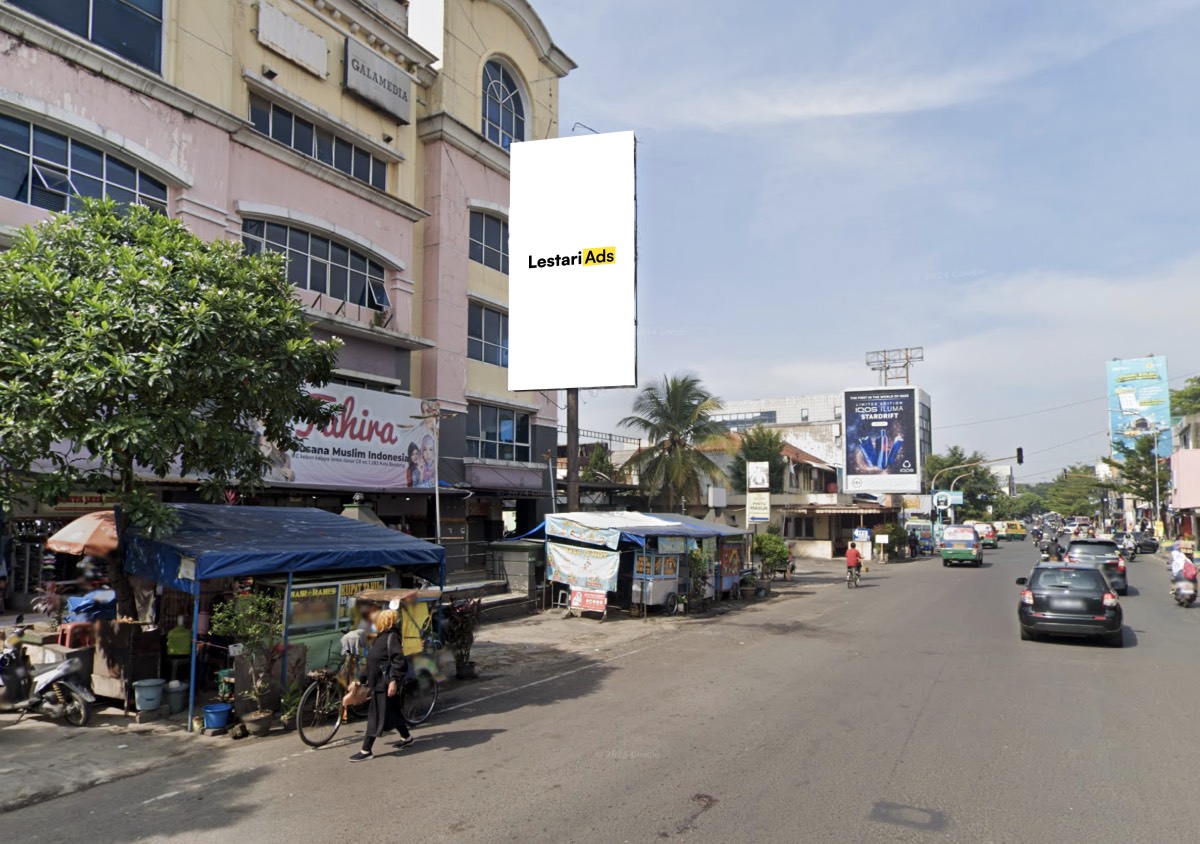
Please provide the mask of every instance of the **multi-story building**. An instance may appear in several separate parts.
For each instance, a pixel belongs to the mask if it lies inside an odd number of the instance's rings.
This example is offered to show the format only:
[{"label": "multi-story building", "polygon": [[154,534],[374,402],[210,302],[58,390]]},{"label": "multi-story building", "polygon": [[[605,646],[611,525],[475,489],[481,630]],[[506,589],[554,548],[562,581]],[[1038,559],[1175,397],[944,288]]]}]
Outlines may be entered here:
[{"label": "multi-story building", "polygon": [[[335,390],[370,400],[397,417],[442,414],[438,461],[443,529],[448,544],[497,536],[503,524],[532,524],[550,489],[546,461],[556,448],[557,407],[552,396],[507,390],[507,214],[509,147],[515,142],[558,134],[558,82],[574,68],[526,0],[446,1],[424,44],[412,37],[406,0],[0,0],[0,248],[16,229],[96,195],[145,204],[182,221],[201,237],[241,239],[248,251],[273,250],[287,255],[288,274],[318,336],[343,339]],[[261,501],[339,507],[363,492],[384,520],[424,536],[433,536],[433,484],[401,490],[310,479],[302,484],[277,475]],[[165,497],[186,498],[191,490],[183,483],[162,488]]]}]

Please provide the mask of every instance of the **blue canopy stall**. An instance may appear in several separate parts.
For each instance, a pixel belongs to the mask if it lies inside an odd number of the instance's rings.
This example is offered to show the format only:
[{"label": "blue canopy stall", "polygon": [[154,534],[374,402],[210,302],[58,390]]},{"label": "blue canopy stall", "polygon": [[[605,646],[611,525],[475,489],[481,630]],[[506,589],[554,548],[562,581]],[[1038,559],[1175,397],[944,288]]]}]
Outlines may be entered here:
[{"label": "blue canopy stall", "polygon": [[[292,579],[296,573],[386,567],[405,568],[417,576],[440,587],[444,586],[445,556],[444,548],[399,532],[313,508],[172,504],[179,517],[178,525],[166,536],[151,538],[132,528],[123,539],[125,571],[193,596],[192,646],[189,693],[189,730],[195,713],[197,634],[199,618],[200,581],[216,578],[286,575],[288,580],[284,612],[288,618]],[[284,646],[286,654],[288,634],[284,624]]]}]

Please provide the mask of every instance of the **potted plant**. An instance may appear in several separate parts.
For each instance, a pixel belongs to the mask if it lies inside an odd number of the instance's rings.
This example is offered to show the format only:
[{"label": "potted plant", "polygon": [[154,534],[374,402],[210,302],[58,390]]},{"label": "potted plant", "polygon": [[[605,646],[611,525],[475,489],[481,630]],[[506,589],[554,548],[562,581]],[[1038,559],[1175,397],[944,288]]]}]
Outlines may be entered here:
[{"label": "potted plant", "polygon": [[688,556],[689,591],[687,597],[687,613],[701,612],[707,609],[707,583],[712,561],[711,556],[700,546],[689,551]]},{"label": "potted plant", "polygon": [[776,533],[770,532],[753,537],[753,551],[759,557],[761,578],[755,586],[756,593],[761,597],[769,594],[771,580],[777,571],[785,571],[790,561],[790,550],[785,540]]},{"label": "potted plant", "polygon": [[213,634],[230,638],[242,645],[242,655],[250,674],[250,688],[242,693],[242,697],[253,700],[256,708],[241,719],[250,735],[263,735],[269,730],[275,714],[263,703],[270,691],[268,651],[282,633],[281,602],[276,596],[265,593],[252,593],[237,596],[217,607],[212,616],[210,628]]},{"label": "potted plant", "polygon": [[454,655],[456,670],[456,678],[461,679],[470,679],[476,677],[474,663],[469,659],[482,606],[481,599],[455,601],[444,607],[444,622],[443,639]]},{"label": "potted plant", "polygon": [[297,712],[303,691],[298,681],[292,681],[281,694],[281,710],[280,714],[282,727],[286,732],[295,729]]}]

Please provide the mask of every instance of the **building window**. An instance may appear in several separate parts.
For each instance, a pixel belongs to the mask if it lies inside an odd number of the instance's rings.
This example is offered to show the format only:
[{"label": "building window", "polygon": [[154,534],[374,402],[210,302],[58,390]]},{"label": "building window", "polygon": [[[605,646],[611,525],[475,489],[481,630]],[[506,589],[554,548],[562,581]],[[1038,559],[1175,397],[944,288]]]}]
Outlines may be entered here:
[{"label": "building window", "polygon": [[380,311],[390,306],[383,266],[343,243],[296,227],[262,220],[246,219],[243,223],[243,243],[248,254],[257,254],[265,250],[286,255],[288,280],[296,287],[325,295],[337,300]]},{"label": "building window", "polygon": [[110,52],[157,73],[161,72],[163,15],[163,0],[9,0],[10,5],[23,9],[53,24],[77,35]]},{"label": "building window", "polygon": [[258,132],[308,157],[313,158],[379,190],[386,190],[388,164],[364,149],[259,96],[250,95],[250,121]]},{"label": "building window", "polygon": [[483,99],[482,132],[489,141],[509,151],[512,141],[525,140],[525,111],[520,91],[512,74],[498,61],[493,60],[486,63],[483,74]]},{"label": "building window", "polygon": [[468,325],[468,358],[504,367],[508,367],[508,315],[472,302],[469,306]]},{"label": "building window", "polygon": [[504,408],[480,404],[468,404],[467,415],[466,455],[473,457],[530,462],[530,418],[528,414]]},{"label": "building window", "polygon": [[815,538],[815,517],[789,517],[786,519],[785,532],[786,538],[803,539],[810,539]]},{"label": "building window", "polygon": [[120,203],[138,203],[165,214],[167,195],[165,184],[146,175],[134,166],[91,146],[28,122],[0,115],[0,196],[56,212],[77,210],[81,198],[110,198]]},{"label": "building window", "polygon": [[473,210],[470,219],[470,259],[506,274],[509,272],[509,230],[507,222],[497,217]]},{"label": "building window", "polygon": [[805,408],[801,408],[801,422],[808,422],[810,418],[809,413],[809,409]]}]

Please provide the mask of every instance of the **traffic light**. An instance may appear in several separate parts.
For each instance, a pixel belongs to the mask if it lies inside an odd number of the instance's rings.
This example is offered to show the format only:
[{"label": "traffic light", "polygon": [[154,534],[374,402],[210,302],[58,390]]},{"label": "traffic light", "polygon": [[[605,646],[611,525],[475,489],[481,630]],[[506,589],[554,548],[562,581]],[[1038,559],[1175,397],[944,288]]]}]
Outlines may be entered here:
[{"label": "traffic light", "polygon": [[1018,447],[1016,451],[1016,461],[1018,465],[1023,465],[1024,459],[1024,455],[1023,448]]}]

